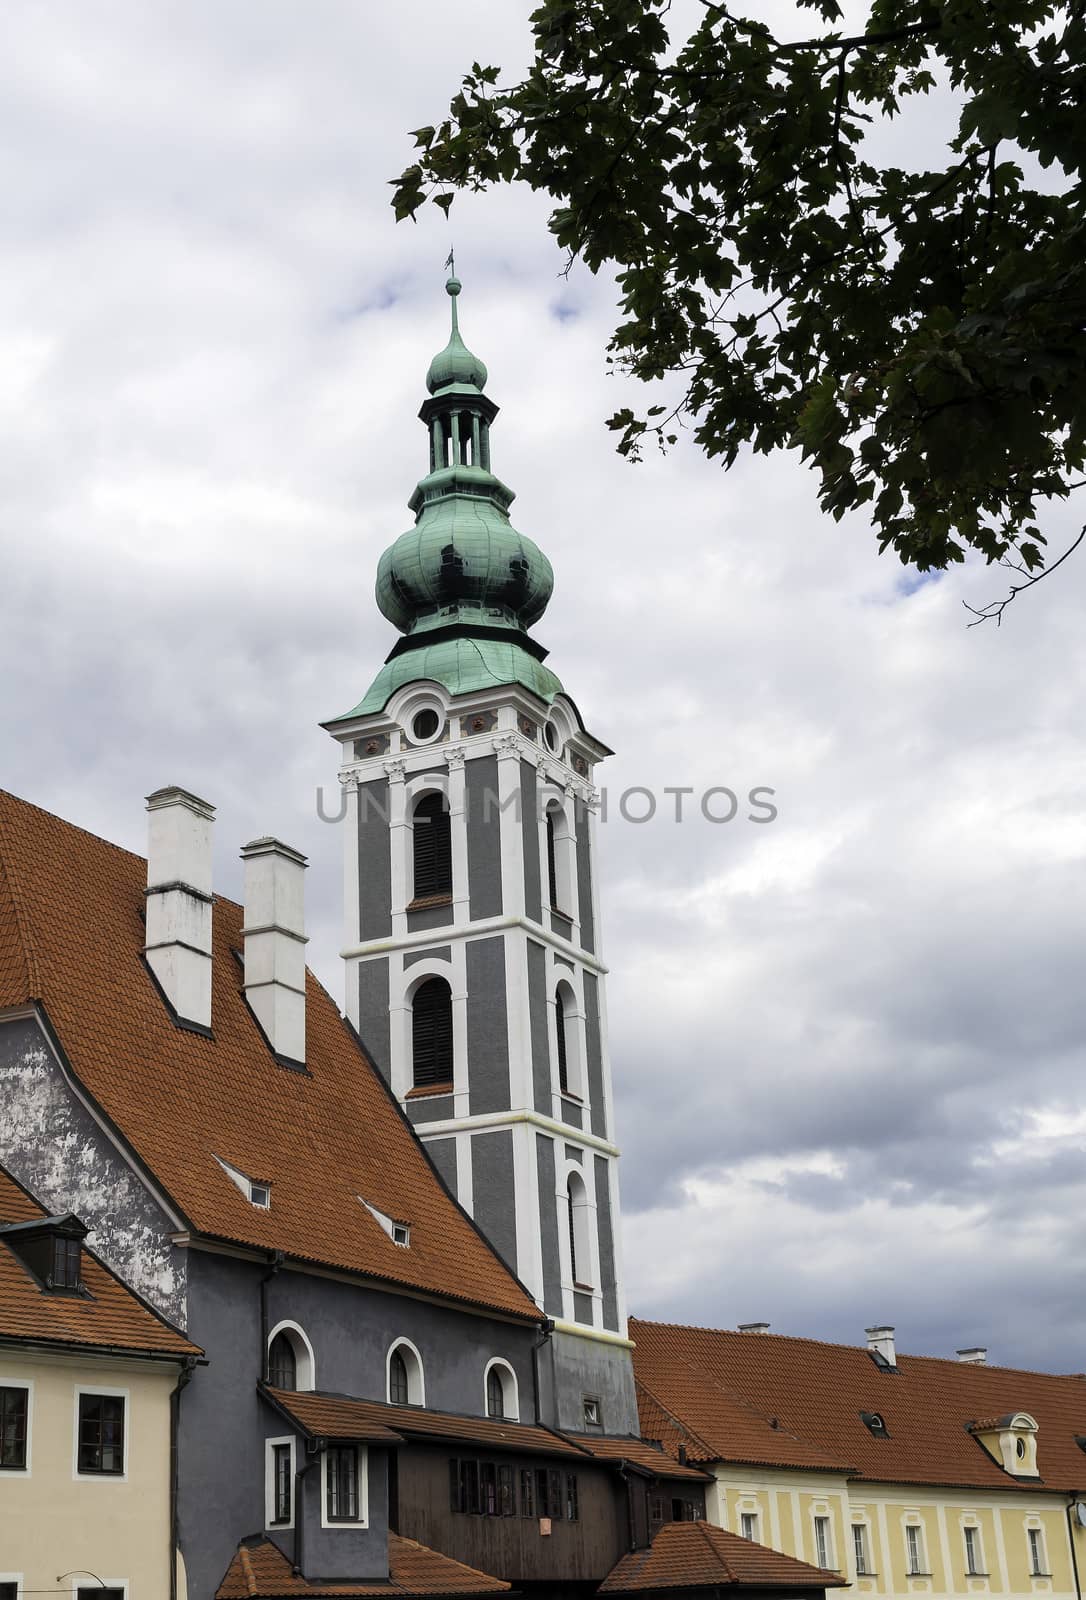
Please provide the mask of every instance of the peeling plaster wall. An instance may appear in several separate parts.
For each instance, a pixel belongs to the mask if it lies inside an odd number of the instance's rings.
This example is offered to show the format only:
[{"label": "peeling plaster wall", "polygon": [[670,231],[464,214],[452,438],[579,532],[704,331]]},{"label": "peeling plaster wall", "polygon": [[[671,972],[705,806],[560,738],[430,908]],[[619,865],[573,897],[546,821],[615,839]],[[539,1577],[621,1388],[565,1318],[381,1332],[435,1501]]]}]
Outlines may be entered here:
[{"label": "peeling plaster wall", "polygon": [[88,1244],[134,1289],[177,1325],[186,1326],[186,1256],[169,1242],[172,1225],[119,1152],[70,1090],[35,1019],[19,1018],[0,1025],[0,1161],[51,1213],[74,1212],[89,1226]]}]

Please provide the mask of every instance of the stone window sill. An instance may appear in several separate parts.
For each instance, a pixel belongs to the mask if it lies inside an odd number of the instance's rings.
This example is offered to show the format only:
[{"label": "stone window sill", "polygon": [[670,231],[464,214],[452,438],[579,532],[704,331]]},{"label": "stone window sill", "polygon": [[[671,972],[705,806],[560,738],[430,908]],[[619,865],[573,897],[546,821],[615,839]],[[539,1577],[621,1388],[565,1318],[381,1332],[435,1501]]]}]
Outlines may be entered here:
[{"label": "stone window sill", "polygon": [[415,1099],[453,1094],[454,1086],[452,1082],[442,1084],[417,1086],[410,1089],[406,1092],[406,1099]]},{"label": "stone window sill", "polygon": [[405,908],[407,912],[452,905],[454,897],[450,894],[437,894],[415,898]]}]

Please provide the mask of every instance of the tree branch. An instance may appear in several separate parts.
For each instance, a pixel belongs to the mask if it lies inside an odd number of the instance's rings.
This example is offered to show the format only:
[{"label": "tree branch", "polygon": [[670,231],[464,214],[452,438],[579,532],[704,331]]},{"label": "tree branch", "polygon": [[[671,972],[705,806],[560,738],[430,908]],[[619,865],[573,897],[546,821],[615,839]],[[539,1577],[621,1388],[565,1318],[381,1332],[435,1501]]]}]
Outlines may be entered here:
[{"label": "tree branch", "polygon": [[[1038,583],[1053,572],[1073,553],[1086,537],[1086,524],[1066,551],[1050,566],[1030,577],[1023,583],[1012,585],[1009,593],[1003,600],[991,602],[979,609],[963,601],[963,605],[975,618],[967,626],[971,628],[994,619],[998,628],[1001,623],[1004,610],[1020,593]],[[1021,567],[1004,562],[1011,570],[1024,571]]]}]

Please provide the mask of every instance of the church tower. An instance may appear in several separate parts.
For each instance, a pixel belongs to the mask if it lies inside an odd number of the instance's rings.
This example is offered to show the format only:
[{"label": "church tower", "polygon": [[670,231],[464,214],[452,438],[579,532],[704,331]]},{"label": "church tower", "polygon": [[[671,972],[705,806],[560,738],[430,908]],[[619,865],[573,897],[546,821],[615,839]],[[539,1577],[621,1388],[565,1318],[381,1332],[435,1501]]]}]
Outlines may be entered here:
[{"label": "church tower", "polygon": [[544,614],[554,579],[546,555],[509,523],[513,492],[491,471],[491,429],[499,408],[485,392],[487,369],[465,346],[458,328],[459,280],[450,276],[452,334],[427,371],[428,396],[418,413],[427,431],[429,469],[408,501],[416,522],[379,559],[377,606],[402,635],[359,705],[325,725],[341,745],[346,808],[344,959],[347,967],[347,1014],[449,1187],[555,1324],[540,1359],[543,1420],[565,1427],[638,1432],[619,1260],[619,1204],[596,875],[595,767],[611,751],[590,733],[529,629]]}]

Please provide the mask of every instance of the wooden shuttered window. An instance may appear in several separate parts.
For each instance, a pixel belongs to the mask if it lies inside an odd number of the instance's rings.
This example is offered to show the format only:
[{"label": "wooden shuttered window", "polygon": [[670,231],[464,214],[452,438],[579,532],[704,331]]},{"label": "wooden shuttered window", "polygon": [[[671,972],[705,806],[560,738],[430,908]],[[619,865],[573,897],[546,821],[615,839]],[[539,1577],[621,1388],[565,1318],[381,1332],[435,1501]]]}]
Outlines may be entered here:
[{"label": "wooden shuttered window", "polygon": [[425,795],[415,805],[413,814],[414,867],[413,894],[415,900],[452,894],[452,861],[450,816],[444,796],[433,791]]},{"label": "wooden shuttered window", "polygon": [[453,1083],[453,1034],[451,990],[444,980],[436,977],[426,980],[415,992],[412,1007],[412,1041],[413,1085],[417,1088]]}]

